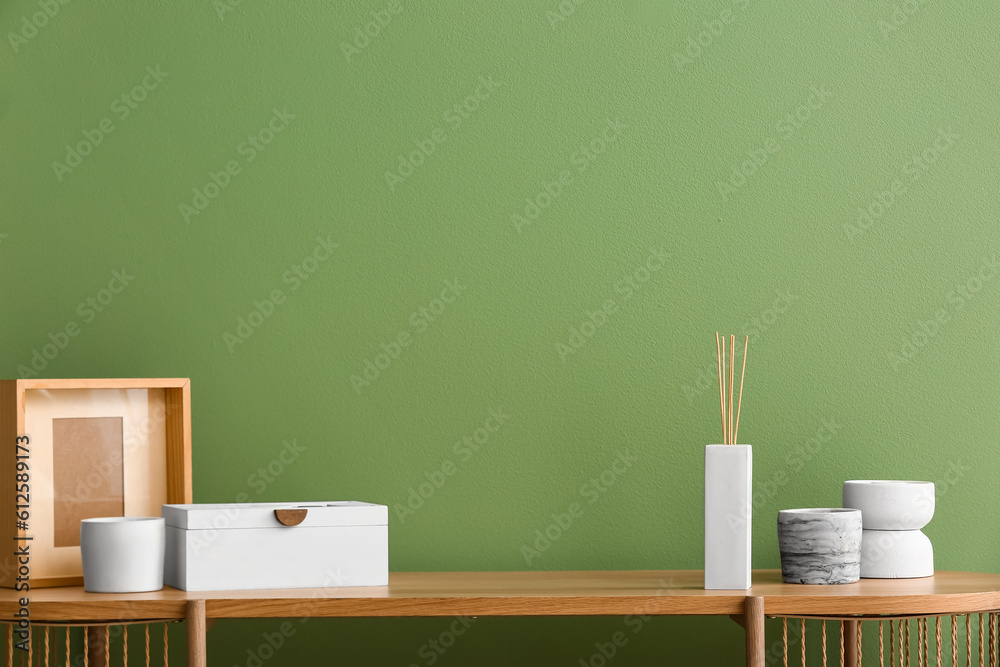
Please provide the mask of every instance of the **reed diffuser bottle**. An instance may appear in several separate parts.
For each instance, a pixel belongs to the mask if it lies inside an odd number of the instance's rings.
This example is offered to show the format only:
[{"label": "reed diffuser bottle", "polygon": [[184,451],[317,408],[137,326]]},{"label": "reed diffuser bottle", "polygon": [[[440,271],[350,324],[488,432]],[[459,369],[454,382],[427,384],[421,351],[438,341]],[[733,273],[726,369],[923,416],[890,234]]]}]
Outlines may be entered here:
[{"label": "reed diffuser bottle", "polygon": [[730,351],[727,365],[725,338],[716,333],[721,413],[723,432],[723,444],[706,445],[705,456],[705,556],[704,573],[706,589],[749,589],[751,585],[752,468],[752,449],[750,445],[736,444],[746,365],[748,335],[745,339],[740,388],[736,404],[735,419],[733,414],[735,345],[735,336],[730,335]]}]

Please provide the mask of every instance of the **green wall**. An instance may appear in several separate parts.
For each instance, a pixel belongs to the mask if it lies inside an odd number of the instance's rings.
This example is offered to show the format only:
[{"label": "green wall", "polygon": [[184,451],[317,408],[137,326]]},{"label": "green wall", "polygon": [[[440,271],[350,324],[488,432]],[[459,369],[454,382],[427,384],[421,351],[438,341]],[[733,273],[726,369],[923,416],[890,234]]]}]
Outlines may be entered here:
[{"label": "green wall", "polygon": [[[1000,5],[990,2],[721,2],[587,1],[270,3],[230,0],[151,3],[11,0],[0,7],[0,309],[0,375],[50,377],[188,376],[193,380],[195,501],[357,499],[390,504],[391,569],[398,571],[701,568],[703,445],[719,441],[713,332],[752,336],[740,436],[755,448],[754,567],[777,567],[774,515],[780,508],[838,505],[841,481],[852,478],[930,479],[938,482],[938,512],[928,528],[940,569],[1000,571],[997,353],[988,333],[1000,328],[997,211]],[[439,659],[420,647],[449,628],[450,619],[295,622],[283,647],[265,664],[578,665],[624,624],[614,619],[482,619]],[[739,663],[743,632],[725,619],[655,619],[613,658],[616,665],[659,665],[667,649],[689,662]],[[220,623],[209,635],[212,665],[242,665],[281,621]],[[583,513],[543,552],[524,551],[573,502]],[[592,482],[624,455],[631,462],[609,484]],[[277,463],[287,442],[299,450],[292,463]]]}]

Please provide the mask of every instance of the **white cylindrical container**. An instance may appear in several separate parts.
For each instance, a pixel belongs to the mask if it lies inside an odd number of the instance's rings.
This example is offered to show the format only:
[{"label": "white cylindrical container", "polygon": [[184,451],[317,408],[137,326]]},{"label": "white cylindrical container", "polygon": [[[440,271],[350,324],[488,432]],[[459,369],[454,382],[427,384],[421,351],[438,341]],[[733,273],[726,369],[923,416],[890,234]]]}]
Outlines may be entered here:
[{"label": "white cylindrical container", "polygon": [[752,468],[752,449],[750,445],[707,445],[705,452],[705,564],[704,573],[706,589],[749,589],[751,585]]},{"label": "white cylindrical container", "polygon": [[85,590],[89,592],[106,593],[122,593],[156,591],[163,588],[165,541],[165,523],[163,517],[110,517],[85,519],[81,521],[80,538]]},{"label": "white cylindrical container", "polygon": [[778,512],[777,526],[782,575],[784,583],[807,584],[844,584],[857,582],[861,573],[862,516],[860,510],[840,508],[809,508],[784,510]]}]

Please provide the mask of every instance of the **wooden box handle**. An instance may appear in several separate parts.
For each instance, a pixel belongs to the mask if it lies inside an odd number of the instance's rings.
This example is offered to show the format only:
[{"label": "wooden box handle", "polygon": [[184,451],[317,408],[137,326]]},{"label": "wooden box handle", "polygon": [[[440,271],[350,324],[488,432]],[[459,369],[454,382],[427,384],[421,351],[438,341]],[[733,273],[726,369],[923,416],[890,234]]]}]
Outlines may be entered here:
[{"label": "wooden box handle", "polygon": [[306,517],[308,510],[306,509],[275,509],[274,512],[276,518],[282,525],[289,526],[296,526],[302,523]]}]

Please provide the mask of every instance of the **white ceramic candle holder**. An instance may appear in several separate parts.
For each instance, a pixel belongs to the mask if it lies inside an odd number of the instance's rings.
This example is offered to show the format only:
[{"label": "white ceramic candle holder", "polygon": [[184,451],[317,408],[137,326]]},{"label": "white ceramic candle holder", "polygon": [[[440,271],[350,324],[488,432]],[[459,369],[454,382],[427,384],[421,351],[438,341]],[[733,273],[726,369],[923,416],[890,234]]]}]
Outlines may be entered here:
[{"label": "white ceramic candle holder", "polygon": [[844,482],[843,490],[843,507],[861,509],[864,530],[920,530],[928,524],[934,515],[935,507],[935,488],[933,482],[915,481],[870,480],[852,480]]},{"label": "white ceramic candle holder", "polygon": [[85,590],[89,592],[106,593],[122,593],[156,591],[163,588],[165,541],[165,523],[162,517],[110,517],[85,519],[81,521],[80,538]]},{"label": "white ceramic candle holder", "polygon": [[935,508],[935,488],[933,483],[924,481],[868,480],[851,480],[845,482],[843,488],[843,504],[845,508],[855,508],[861,510],[864,529],[861,552],[861,578],[911,578],[932,576],[934,572],[933,546],[921,529],[932,519]]},{"label": "white ceramic candle holder", "polygon": [[806,584],[843,584],[857,582],[860,576],[860,569],[862,538],[862,513],[855,509],[833,508],[784,509],[778,512],[777,528],[783,581],[787,583]]}]

